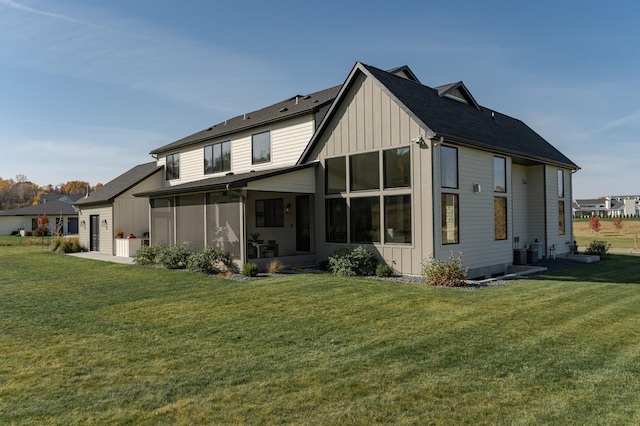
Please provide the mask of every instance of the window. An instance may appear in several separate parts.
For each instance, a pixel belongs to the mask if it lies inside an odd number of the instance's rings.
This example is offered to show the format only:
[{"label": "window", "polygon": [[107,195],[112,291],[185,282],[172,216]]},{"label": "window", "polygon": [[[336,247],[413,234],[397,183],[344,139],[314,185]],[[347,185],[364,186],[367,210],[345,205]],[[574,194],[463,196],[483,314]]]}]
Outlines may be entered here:
[{"label": "window", "polygon": [[376,152],[367,153],[350,156],[350,190],[354,191],[371,190],[380,188],[379,177],[379,153]]},{"label": "window", "polygon": [[506,159],[502,157],[494,157],[493,161],[494,169],[493,168],[494,176],[494,191],[504,193],[506,192]]},{"label": "window", "polygon": [[383,156],[384,184],[384,188],[410,187],[410,150],[408,146],[403,148],[394,149],[384,151]]},{"label": "window", "polygon": [[441,156],[440,166],[441,168],[441,186],[445,188],[458,188],[458,152],[456,148],[445,146],[441,146],[440,152]]},{"label": "window", "polygon": [[207,174],[218,173],[232,170],[231,169],[231,141],[227,141],[209,145],[204,147],[204,173]]},{"label": "window", "polygon": [[558,181],[558,198],[564,198],[564,175],[563,170],[559,170],[557,171]]},{"label": "window", "polygon": [[336,199],[327,199],[325,208],[326,210],[326,242],[347,243],[347,216],[346,199],[342,198],[338,198]]},{"label": "window", "polygon": [[494,236],[495,240],[507,240],[507,198],[503,197],[494,197]]},{"label": "window", "polygon": [[325,160],[325,194],[334,194],[346,191],[346,157],[339,157]]},{"label": "window", "polygon": [[178,152],[174,154],[170,154],[166,156],[165,175],[166,180],[178,179],[180,175],[180,157]]},{"label": "window", "polygon": [[380,242],[380,197],[367,197],[351,198],[351,242],[356,243],[365,243]]},{"label": "window", "polygon": [[270,138],[270,132],[268,131],[252,135],[252,164],[270,163],[271,159]]},{"label": "window", "polygon": [[255,207],[256,227],[284,227],[284,218],[283,199],[279,198],[275,199],[256,200]]},{"label": "window", "polygon": [[384,217],[385,243],[411,243],[411,195],[404,195],[384,196]]},{"label": "window", "polygon": [[565,233],[565,219],[564,202],[563,200],[559,200],[558,207],[559,228],[559,235],[564,235]]},{"label": "window", "polygon": [[447,193],[441,195],[441,209],[442,231],[442,244],[455,244],[459,243],[459,231],[458,227],[459,215],[459,203],[457,194],[445,194]]}]

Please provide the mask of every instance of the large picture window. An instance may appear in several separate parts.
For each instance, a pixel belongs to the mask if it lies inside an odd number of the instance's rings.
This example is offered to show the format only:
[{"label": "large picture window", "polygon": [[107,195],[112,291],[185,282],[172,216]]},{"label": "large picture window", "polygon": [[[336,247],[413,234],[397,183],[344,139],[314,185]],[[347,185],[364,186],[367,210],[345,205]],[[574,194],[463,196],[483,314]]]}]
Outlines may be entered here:
[{"label": "large picture window", "polygon": [[271,153],[270,132],[268,131],[252,135],[252,164],[256,164],[267,163],[271,162]]},{"label": "large picture window", "polygon": [[565,210],[564,201],[559,199],[558,208],[559,230],[559,235],[564,235],[565,233]]},{"label": "large picture window", "polygon": [[347,212],[346,199],[342,198],[337,198],[335,199],[327,199],[325,208],[326,218],[326,242],[343,243],[347,243]]},{"label": "large picture window", "polygon": [[281,198],[274,199],[256,200],[255,207],[256,227],[284,227],[284,218],[283,199]]},{"label": "large picture window", "polygon": [[449,244],[459,244],[459,202],[457,194],[441,194],[441,209],[442,231],[442,244],[446,245]]},{"label": "large picture window", "polygon": [[384,151],[383,156],[384,184],[384,188],[410,187],[410,150],[408,146],[403,148],[393,149]]},{"label": "large picture window", "polygon": [[339,157],[325,160],[325,194],[334,194],[344,192],[346,191],[346,157]]},{"label": "large picture window", "polygon": [[440,153],[441,183],[442,188],[458,188],[458,152],[457,148],[446,146],[441,146]]},{"label": "large picture window", "polygon": [[354,155],[350,157],[350,190],[353,191],[372,190],[380,188],[379,175],[379,152],[372,152],[370,153],[360,154]]},{"label": "large picture window", "polygon": [[494,236],[495,240],[507,240],[507,198],[503,197],[494,197]]},{"label": "large picture window", "polygon": [[411,220],[411,196],[408,194],[404,195],[384,196],[384,218],[385,242],[390,243],[412,243]]},{"label": "large picture window", "polygon": [[356,243],[367,243],[380,242],[380,197],[365,197],[351,198],[351,242]]},{"label": "large picture window", "polygon": [[224,172],[231,170],[231,141],[225,141],[218,143],[205,146],[204,151],[204,173],[208,174]]},{"label": "large picture window", "polygon": [[507,191],[506,184],[506,159],[503,157],[494,157],[493,161],[494,183],[494,192],[504,193]]},{"label": "large picture window", "polygon": [[165,179],[167,180],[178,179],[180,176],[180,156],[178,152],[174,154],[170,154],[166,156],[165,167]]}]

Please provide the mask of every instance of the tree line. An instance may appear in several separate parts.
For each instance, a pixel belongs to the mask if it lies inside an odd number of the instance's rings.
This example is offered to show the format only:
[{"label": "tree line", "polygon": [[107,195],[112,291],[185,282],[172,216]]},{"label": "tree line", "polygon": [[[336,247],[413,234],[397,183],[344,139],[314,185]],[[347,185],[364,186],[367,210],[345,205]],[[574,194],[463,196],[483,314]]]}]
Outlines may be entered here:
[{"label": "tree line", "polygon": [[0,176],[0,211],[2,211],[39,204],[42,195],[49,194],[73,195],[74,194],[86,194],[88,190],[91,192],[102,186],[101,182],[91,187],[88,182],[78,180],[70,181],[56,185],[51,185],[39,186],[29,181],[25,175],[18,174],[15,179],[4,179]]}]

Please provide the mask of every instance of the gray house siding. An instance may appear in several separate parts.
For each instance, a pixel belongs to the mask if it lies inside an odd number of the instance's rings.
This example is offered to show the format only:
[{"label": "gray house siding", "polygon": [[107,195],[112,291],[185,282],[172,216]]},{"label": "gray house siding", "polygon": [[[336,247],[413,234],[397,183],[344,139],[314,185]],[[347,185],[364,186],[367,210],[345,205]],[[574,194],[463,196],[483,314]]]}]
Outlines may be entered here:
[{"label": "gray house siding", "polygon": [[[411,198],[411,243],[387,243],[382,236],[380,243],[362,244],[376,253],[378,257],[396,270],[406,274],[420,274],[423,259],[433,252],[432,174],[431,150],[425,145],[421,146],[411,142],[412,138],[426,132],[407,113],[371,80],[361,75],[353,84],[315,148],[309,157],[309,161],[319,160],[321,165],[316,169],[316,182],[315,223],[318,259],[325,259],[337,248],[346,245],[326,242],[326,232],[325,200],[329,198],[346,198],[349,207],[352,199],[362,196],[380,197],[380,225],[384,227],[383,196],[409,194]],[[385,149],[406,147],[410,148],[411,168],[410,188],[397,188],[354,192],[349,189],[340,195],[325,196],[325,159],[369,152],[378,152],[381,170],[383,153]],[[347,214],[347,229],[351,224]],[[349,176],[349,166],[347,161],[347,176]]]}]

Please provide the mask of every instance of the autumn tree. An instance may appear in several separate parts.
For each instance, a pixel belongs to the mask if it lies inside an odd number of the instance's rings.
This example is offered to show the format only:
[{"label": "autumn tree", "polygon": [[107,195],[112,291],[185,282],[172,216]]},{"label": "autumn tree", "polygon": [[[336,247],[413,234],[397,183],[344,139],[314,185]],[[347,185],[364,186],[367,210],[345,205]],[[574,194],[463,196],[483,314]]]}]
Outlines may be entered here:
[{"label": "autumn tree", "polygon": [[590,218],[589,225],[592,230],[597,233],[601,230],[601,226],[600,221],[598,216],[594,215],[593,214]]},{"label": "autumn tree", "polygon": [[621,216],[616,216],[613,221],[613,224],[616,229],[618,232],[619,235],[621,228],[622,230],[623,225]]},{"label": "autumn tree", "polygon": [[69,181],[64,184],[63,191],[66,194],[85,194],[89,186],[89,182],[74,180],[76,181]]}]

